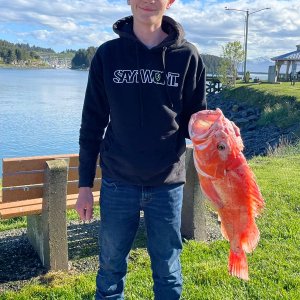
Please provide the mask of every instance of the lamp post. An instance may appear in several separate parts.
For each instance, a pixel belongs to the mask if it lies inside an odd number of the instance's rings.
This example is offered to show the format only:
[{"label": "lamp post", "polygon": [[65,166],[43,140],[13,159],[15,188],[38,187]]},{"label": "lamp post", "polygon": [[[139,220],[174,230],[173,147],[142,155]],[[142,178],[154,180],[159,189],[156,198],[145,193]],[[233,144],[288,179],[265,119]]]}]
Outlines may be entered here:
[{"label": "lamp post", "polygon": [[270,7],[263,8],[255,11],[249,12],[249,10],[244,10],[236,9],[225,7],[225,10],[232,10],[244,12],[246,13],[245,20],[246,26],[245,39],[245,43],[244,64],[244,81],[246,80],[246,76],[247,60],[247,52],[248,34],[248,27],[249,15],[259,12],[264,10],[271,9]]}]

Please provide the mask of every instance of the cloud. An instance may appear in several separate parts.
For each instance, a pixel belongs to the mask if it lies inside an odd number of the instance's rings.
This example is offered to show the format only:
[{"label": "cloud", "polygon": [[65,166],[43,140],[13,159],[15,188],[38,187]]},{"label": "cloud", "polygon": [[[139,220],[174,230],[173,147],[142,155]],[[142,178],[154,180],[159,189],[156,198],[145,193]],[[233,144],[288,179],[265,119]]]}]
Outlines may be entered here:
[{"label": "cloud", "polygon": [[[271,57],[295,50],[295,45],[300,43],[300,20],[299,16],[300,6],[300,0],[274,0],[267,4],[271,9],[250,14],[267,6],[259,0],[218,1],[214,0],[190,1],[176,0],[168,13],[183,25],[187,39],[194,43],[202,53],[221,55],[222,47],[228,42],[238,40],[244,43],[245,12],[224,10],[225,6],[235,9],[244,10],[250,9],[248,43],[248,57],[266,56]],[[38,46],[45,46],[60,51],[70,48],[76,49],[91,46],[97,46],[107,40],[116,37],[111,28],[113,23],[118,19],[130,14],[130,8],[125,0],[51,0],[29,0],[12,0],[8,1],[0,0],[0,39],[8,39],[12,42],[29,42]]]}]

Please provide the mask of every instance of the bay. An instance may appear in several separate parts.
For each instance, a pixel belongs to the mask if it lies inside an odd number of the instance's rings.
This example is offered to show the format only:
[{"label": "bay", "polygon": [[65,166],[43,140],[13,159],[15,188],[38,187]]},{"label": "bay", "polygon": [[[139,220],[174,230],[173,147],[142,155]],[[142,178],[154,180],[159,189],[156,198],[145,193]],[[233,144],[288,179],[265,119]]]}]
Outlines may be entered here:
[{"label": "bay", "polygon": [[[0,159],[12,157],[17,157],[58,154],[75,153],[79,152],[78,140],[82,107],[88,75],[87,71],[77,71],[66,69],[0,69]],[[2,162],[0,168],[0,173],[2,178]]]}]

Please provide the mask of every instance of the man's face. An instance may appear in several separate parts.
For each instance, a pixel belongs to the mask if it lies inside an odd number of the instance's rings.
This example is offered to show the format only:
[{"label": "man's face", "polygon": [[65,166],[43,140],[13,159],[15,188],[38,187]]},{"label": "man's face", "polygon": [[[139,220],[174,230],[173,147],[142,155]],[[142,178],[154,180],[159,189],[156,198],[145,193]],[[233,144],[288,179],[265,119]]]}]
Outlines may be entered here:
[{"label": "man's face", "polygon": [[130,0],[131,9],[134,17],[135,21],[140,22],[144,24],[151,25],[156,25],[160,26],[162,18],[167,8],[169,8],[171,5],[175,0]]}]

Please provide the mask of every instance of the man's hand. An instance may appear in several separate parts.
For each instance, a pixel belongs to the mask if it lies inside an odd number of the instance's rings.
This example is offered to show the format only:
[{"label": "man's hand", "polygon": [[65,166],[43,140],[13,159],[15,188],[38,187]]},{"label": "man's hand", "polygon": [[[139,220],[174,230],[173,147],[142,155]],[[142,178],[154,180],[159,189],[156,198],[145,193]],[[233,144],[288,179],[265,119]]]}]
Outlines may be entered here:
[{"label": "man's hand", "polygon": [[80,217],[81,221],[88,221],[92,219],[93,215],[93,210],[94,200],[91,188],[87,187],[80,187],[79,189],[79,193],[75,208]]}]

